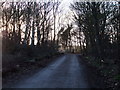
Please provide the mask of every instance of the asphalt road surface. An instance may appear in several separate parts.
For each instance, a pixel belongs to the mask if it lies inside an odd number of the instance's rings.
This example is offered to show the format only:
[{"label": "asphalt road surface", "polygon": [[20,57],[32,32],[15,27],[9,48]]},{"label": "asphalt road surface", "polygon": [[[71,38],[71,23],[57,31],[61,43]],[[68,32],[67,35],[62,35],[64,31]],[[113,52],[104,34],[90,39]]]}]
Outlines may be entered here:
[{"label": "asphalt road surface", "polygon": [[89,85],[86,77],[84,76],[86,76],[84,72],[85,66],[81,64],[78,62],[78,58],[77,55],[73,54],[70,54],[62,56],[53,62],[48,66],[41,70],[37,73],[32,76],[33,77],[27,78],[24,80],[20,80],[22,81],[12,87],[13,88],[89,88]]}]

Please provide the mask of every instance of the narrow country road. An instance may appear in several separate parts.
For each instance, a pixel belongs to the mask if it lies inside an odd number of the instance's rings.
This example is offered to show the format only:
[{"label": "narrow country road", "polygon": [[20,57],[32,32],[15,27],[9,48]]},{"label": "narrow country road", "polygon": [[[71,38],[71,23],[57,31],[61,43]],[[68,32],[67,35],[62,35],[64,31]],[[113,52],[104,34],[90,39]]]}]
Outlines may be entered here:
[{"label": "narrow country road", "polygon": [[84,65],[83,65],[78,62],[78,58],[77,55],[73,54],[68,54],[66,55],[65,55],[59,58],[54,62],[50,64],[50,65],[45,68],[41,70],[37,73],[35,74],[31,77],[24,80],[23,80],[16,85],[15,85],[11,88],[89,88],[89,86],[87,82],[87,80],[84,74],[85,74],[84,71]]}]

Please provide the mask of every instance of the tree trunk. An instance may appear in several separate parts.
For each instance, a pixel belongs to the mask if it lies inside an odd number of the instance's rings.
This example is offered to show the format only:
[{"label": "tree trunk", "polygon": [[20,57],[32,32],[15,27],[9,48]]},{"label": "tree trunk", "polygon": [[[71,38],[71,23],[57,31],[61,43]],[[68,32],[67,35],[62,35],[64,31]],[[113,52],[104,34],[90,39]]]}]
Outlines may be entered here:
[{"label": "tree trunk", "polygon": [[34,28],[35,30],[34,25],[34,21],[33,19],[32,28],[32,41],[31,45],[35,46],[34,45],[34,37],[35,32]]},{"label": "tree trunk", "polygon": [[97,11],[98,13],[97,8],[98,8],[95,2],[92,2],[93,5],[92,10],[93,15],[94,19],[95,32],[96,36],[95,34],[96,40],[96,45],[98,53],[98,57],[102,59],[101,54],[103,53],[101,53],[100,40],[99,31],[99,27],[98,20],[99,22],[98,15]]}]

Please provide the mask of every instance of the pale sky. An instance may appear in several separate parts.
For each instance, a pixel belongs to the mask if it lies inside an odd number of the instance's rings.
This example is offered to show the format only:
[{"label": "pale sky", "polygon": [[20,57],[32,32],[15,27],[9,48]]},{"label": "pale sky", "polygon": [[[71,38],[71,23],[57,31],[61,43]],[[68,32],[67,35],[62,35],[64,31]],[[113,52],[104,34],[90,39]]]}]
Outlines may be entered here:
[{"label": "pale sky", "polygon": [[60,7],[61,8],[65,11],[64,12],[68,11],[69,10],[69,6],[71,2],[72,4],[73,0],[60,0],[62,1]]}]

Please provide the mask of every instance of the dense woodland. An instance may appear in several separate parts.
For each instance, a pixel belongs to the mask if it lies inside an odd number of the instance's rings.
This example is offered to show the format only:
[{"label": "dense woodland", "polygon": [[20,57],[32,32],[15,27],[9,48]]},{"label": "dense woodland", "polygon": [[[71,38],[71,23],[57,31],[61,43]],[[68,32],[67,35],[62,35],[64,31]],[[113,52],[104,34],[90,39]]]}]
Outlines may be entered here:
[{"label": "dense woodland", "polygon": [[[115,65],[115,74],[118,79],[113,82],[117,83],[116,87],[120,87],[118,86],[118,82],[120,79],[120,54],[120,2],[115,1],[113,2],[75,2],[71,3],[69,7],[71,12],[71,16],[69,17],[64,18],[61,20],[62,17],[60,7],[61,2],[57,1],[58,2],[1,2],[1,11],[2,11],[0,20],[0,29],[2,33],[2,48],[3,56],[8,54],[21,57],[26,57],[30,58],[42,56],[49,56],[57,54],[61,52],[78,53],[84,56],[89,57],[94,57],[94,61],[92,62],[98,62],[99,64],[100,65],[107,66],[111,65],[111,63],[109,64],[108,62],[112,62],[113,68]],[[68,19],[71,18],[71,23],[68,23],[64,24],[64,19]]]},{"label": "dense woodland", "polygon": [[[118,2],[104,2],[94,3],[96,2],[90,3],[86,2],[88,3],[82,2],[84,3],[78,2],[77,2],[70,7],[74,10],[75,10],[75,12],[74,17],[77,24],[79,28],[79,36],[82,36],[81,33],[83,33],[85,37],[84,40],[85,41],[78,41],[80,42],[81,49],[82,50],[83,50],[85,54],[90,54],[98,57],[102,59],[104,59],[104,57],[113,58],[120,58],[118,54],[120,50],[119,49],[120,44],[119,25],[119,16],[120,18],[119,6]],[[84,45],[81,45],[83,43],[85,43],[85,47]],[[79,38],[81,37],[77,37]]]},{"label": "dense woodland", "polygon": [[[120,87],[120,85],[118,85],[117,81],[112,78],[117,78],[119,83],[120,73],[120,2],[91,2],[93,3],[87,2],[75,2],[75,3],[71,5],[71,9],[73,10],[74,14],[73,16],[76,23],[78,27],[79,28],[77,32],[80,32],[76,34],[78,34],[78,38],[80,46],[81,53],[86,56],[89,56],[86,58],[91,59],[93,59],[89,62],[97,62],[95,66],[99,67],[99,71],[100,69],[101,71],[107,79],[108,82],[112,82],[111,86],[108,86],[112,88],[116,87]],[[84,38],[82,41],[82,36],[84,36]]]}]

